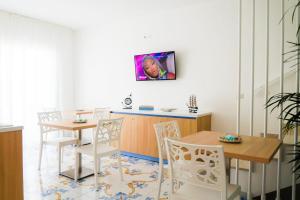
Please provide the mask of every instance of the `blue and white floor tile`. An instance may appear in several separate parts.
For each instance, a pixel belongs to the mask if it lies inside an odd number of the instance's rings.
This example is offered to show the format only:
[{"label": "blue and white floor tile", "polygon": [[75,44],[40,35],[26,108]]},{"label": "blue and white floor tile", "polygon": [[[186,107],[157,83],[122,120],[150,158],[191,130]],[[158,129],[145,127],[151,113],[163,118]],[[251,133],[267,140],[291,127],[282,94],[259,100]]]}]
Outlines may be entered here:
[{"label": "blue and white floor tile", "polygon": [[[156,199],[158,184],[157,180],[158,172],[158,165],[157,163],[131,157],[122,156],[122,165],[124,177],[124,181],[121,181],[117,163],[115,159],[109,158],[103,158],[101,161],[101,171],[98,182],[99,184],[97,190],[94,186],[95,181],[93,176],[85,179],[79,182],[75,182],[67,178],[58,175],[57,153],[54,147],[47,147],[44,152],[41,171],[37,171],[37,157],[38,153],[37,149],[29,148],[24,152],[24,184],[25,200],[91,200],[95,199],[100,200],[152,200]],[[74,164],[74,153],[72,152],[72,148],[66,148],[64,153],[63,170],[70,169]],[[167,199],[167,180],[163,182],[161,200]],[[84,166],[92,169],[94,163],[87,157],[83,157],[83,164]]]}]

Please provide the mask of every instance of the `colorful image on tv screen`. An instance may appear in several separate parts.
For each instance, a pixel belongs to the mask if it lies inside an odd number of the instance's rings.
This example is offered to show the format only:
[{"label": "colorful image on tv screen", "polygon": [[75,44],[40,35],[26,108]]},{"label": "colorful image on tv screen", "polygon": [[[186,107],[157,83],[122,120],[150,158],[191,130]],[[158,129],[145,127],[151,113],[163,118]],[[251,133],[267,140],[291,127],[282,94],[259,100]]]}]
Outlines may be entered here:
[{"label": "colorful image on tv screen", "polygon": [[176,78],[175,61],[175,54],[174,50],[169,52],[151,53],[150,54],[136,55],[134,57],[135,62],[136,80],[140,81],[151,80],[175,80]]}]

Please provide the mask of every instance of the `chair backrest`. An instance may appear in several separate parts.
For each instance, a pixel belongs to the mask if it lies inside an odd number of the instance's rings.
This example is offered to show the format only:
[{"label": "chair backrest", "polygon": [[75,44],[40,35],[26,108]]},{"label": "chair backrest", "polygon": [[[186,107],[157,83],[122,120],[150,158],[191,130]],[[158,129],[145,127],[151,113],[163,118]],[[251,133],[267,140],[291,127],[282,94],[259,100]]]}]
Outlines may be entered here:
[{"label": "chair backrest", "polygon": [[177,121],[171,121],[167,122],[163,122],[155,124],[154,125],[154,126],[156,137],[158,147],[159,157],[161,161],[164,158],[166,158],[166,151],[165,147],[164,138],[168,137],[179,138],[181,137],[181,135],[179,127]]},{"label": "chair backrest", "polygon": [[111,145],[113,142],[117,142],[119,147],[120,145],[120,138],[123,120],[123,118],[116,118],[118,119],[113,119],[99,120],[97,126],[96,130],[94,133],[93,142],[94,140],[94,147],[96,151],[98,145],[105,144]]},{"label": "chair backrest", "polygon": [[171,185],[172,191],[176,193],[180,188],[180,184],[192,184],[192,185],[217,191],[221,192],[221,199],[226,199],[226,178],[225,163],[223,147],[219,145],[209,146],[211,145],[199,145],[184,143],[180,141],[169,138],[165,138],[165,142],[167,153],[168,160],[169,164],[169,172],[171,180]]},{"label": "chair backrest", "polygon": [[[39,112],[37,113],[38,117],[38,122],[41,123],[46,122],[61,121],[62,119],[62,113],[59,111],[52,111],[50,112]],[[40,124],[40,128],[41,134],[50,132],[55,131],[59,130],[58,129],[45,126],[41,125]]]},{"label": "chair backrest", "polygon": [[106,107],[107,108],[95,108],[93,114],[93,119],[96,120],[110,119],[110,108]]}]

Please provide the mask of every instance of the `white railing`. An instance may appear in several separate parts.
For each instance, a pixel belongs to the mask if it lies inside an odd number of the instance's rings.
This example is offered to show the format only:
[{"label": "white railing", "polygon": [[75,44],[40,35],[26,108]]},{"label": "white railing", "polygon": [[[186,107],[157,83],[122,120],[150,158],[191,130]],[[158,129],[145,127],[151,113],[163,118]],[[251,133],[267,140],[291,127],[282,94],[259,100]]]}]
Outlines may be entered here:
[{"label": "white railing", "polygon": [[[240,133],[240,125],[241,101],[240,97],[241,93],[241,67],[242,47],[242,8],[242,0],[239,0],[239,45],[238,56],[238,74],[237,81],[238,79],[238,84],[237,107],[237,124],[236,131],[239,136]],[[236,177],[235,182],[237,185],[239,181],[239,161],[240,160],[236,159],[236,163],[235,168],[236,166],[235,179]]]},{"label": "white railing", "polygon": [[[284,54],[285,50],[284,46],[285,40],[285,24],[283,19],[281,22],[281,40],[279,41],[281,44],[281,54],[280,73],[278,77],[269,82],[269,71],[270,37],[270,0],[265,0],[267,5],[266,8],[266,47],[265,51],[266,55],[265,70],[265,81],[264,85],[259,87],[256,89],[254,88],[255,72],[254,74],[255,66],[255,34],[256,0],[252,0],[252,43],[251,78],[251,87],[250,95],[251,93],[250,108],[250,136],[253,136],[253,124],[254,102],[254,96],[258,90],[264,90],[264,103],[267,103],[269,97],[268,94],[270,85],[272,86],[276,82],[280,81],[280,92],[283,93],[284,91],[284,81],[285,77],[295,74],[294,70],[284,73]],[[238,83],[237,116],[237,123],[236,130],[237,134],[240,134],[241,110],[241,96],[244,96],[241,93],[241,85],[242,53],[242,6],[243,0],[239,0],[239,13],[238,11],[239,19],[239,34],[238,65],[238,75],[237,79]],[[277,200],[280,200],[280,189],[281,181],[280,177],[281,173],[281,162],[282,158],[281,153],[281,149],[279,149],[277,164],[277,184],[276,188],[277,194]],[[263,163],[262,168],[261,198],[261,199],[265,200],[266,184],[266,165]],[[253,163],[249,162],[248,182],[247,199],[252,199],[251,187],[252,183],[252,164]],[[264,114],[264,132],[263,136],[266,137],[268,130],[268,110],[266,107]],[[235,180],[238,185],[239,169],[239,160],[236,160],[236,165]],[[292,193],[293,191],[292,199],[295,200],[295,174],[293,174],[292,179]],[[285,0],[281,0],[281,14],[280,18],[283,18],[285,11]],[[299,61],[298,59],[297,76],[297,92],[299,92],[299,82],[300,76],[299,65]],[[282,120],[279,120],[279,126],[280,132],[278,136],[279,139],[282,139]],[[296,127],[294,136],[295,144],[298,140],[298,129]],[[284,110],[281,106],[280,111]],[[300,39],[298,36],[298,42]],[[300,13],[297,14],[300,16]]]},{"label": "white railing", "polygon": [[[296,90],[298,94],[299,92],[299,87],[300,71],[299,55],[299,51],[297,54],[297,65],[296,82]],[[292,175],[292,200],[296,200],[296,175],[294,172]],[[298,124],[297,124],[295,129],[294,136],[294,149],[292,150],[296,151],[297,150],[296,145],[298,141]],[[298,8],[298,20],[300,20],[300,11]],[[297,41],[300,42],[300,36],[298,35]],[[294,155],[294,160],[296,157],[296,155]],[[299,111],[297,106],[297,112]],[[298,23],[299,25],[299,22]],[[295,165],[296,167],[296,164]]]}]

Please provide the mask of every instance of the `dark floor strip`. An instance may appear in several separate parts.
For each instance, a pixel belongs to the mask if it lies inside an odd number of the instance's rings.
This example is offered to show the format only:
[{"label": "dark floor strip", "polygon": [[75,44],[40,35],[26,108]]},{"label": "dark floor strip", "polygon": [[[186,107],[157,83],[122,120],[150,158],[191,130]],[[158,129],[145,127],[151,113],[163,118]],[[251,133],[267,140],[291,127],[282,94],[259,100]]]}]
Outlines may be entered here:
[{"label": "dark floor strip", "polygon": [[[281,196],[280,200],[291,200],[292,198],[292,187],[289,187],[281,189],[281,193],[280,197]],[[266,196],[266,200],[275,200],[276,198],[276,191],[272,191],[274,192],[267,193]],[[296,198],[294,199],[299,200],[300,198],[300,184],[297,184],[296,191]],[[262,197],[258,196],[254,198],[252,199],[254,200],[260,200],[260,198]]]}]

